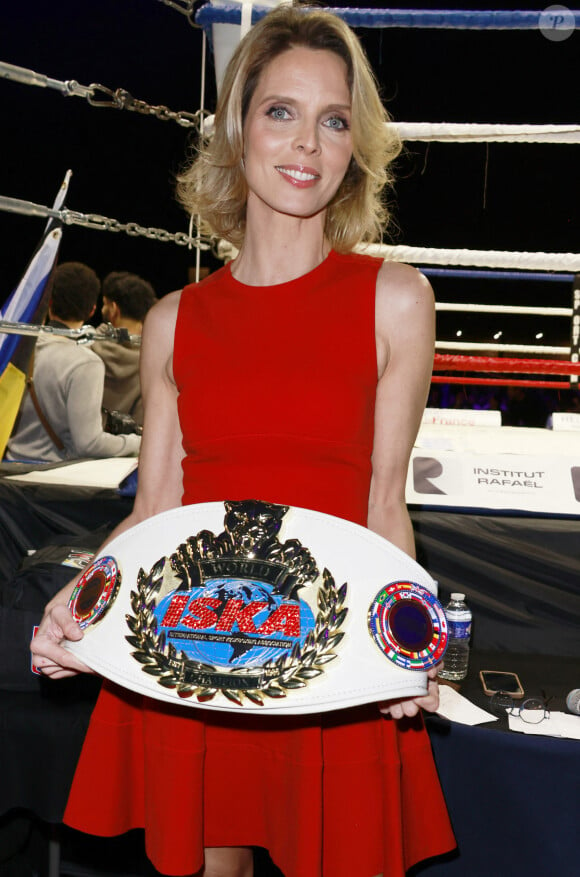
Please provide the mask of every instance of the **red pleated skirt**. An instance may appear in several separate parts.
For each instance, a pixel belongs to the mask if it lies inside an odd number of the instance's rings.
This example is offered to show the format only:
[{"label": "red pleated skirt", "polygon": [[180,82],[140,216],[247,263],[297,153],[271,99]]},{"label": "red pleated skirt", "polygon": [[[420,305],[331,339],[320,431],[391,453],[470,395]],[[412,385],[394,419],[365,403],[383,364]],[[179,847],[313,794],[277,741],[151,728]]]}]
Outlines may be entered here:
[{"label": "red pleated skirt", "polygon": [[190,875],[203,868],[205,846],[262,846],[287,877],[400,877],[415,862],[451,850],[455,845],[422,717],[401,722],[380,716],[376,705],[306,717],[246,716],[161,703],[105,684],[94,713],[72,787],[64,821],[72,827],[95,835],[114,836],[135,828],[145,828],[146,851],[154,866],[165,875]]}]

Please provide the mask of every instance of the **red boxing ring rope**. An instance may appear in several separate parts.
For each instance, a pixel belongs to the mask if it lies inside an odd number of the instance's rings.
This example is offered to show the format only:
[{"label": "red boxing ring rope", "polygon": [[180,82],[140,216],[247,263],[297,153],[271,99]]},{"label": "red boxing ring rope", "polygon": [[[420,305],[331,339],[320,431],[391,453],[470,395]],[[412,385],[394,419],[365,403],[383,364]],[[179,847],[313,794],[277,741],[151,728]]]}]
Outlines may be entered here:
[{"label": "red boxing ring rope", "polygon": [[436,354],[434,360],[434,369],[440,370],[459,371],[539,374],[564,375],[580,375],[580,363],[576,363],[567,361],[531,359],[526,360],[496,357],[479,357],[455,355]]},{"label": "red boxing ring rope", "polygon": [[[493,357],[482,357],[436,354],[434,358],[434,369],[448,371],[463,371],[497,373],[516,373],[579,376],[580,372],[580,363],[554,360],[523,360]],[[514,386],[542,388],[572,389],[578,386],[577,381],[554,381],[527,379],[509,379],[432,375],[432,383],[441,383],[475,385]]]},{"label": "red boxing ring rope", "polygon": [[431,377],[432,383],[461,384],[489,385],[500,386],[516,386],[542,388],[548,388],[571,389],[572,385],[568,382],[562,381],[519,380],[477,378],[459,377],[449,377],[439,375]]}]

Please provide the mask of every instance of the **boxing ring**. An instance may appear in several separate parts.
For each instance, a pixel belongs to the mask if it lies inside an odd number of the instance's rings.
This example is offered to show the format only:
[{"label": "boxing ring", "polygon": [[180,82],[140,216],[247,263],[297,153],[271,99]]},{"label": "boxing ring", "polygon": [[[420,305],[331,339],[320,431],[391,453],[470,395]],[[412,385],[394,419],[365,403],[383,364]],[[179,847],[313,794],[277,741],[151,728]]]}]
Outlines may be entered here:
[{"label": "boxing ring", "polygon": [[[580,613],[578,531],[580,512],[580,414],[570,408],[578,395],[580,328],[580,253],[409,246],[380,244],[365,251],[419,266],[437,291],[437,342],[431,396],[412,455],[407,482],[407,498],[416,535],[419,561],[438,579],[444,597],[449,591],[464,590],[474,612],[474,649],[487,653],[538,654],[557,667],[580,656]],[[513,740],[498,762],[525,799],[531,792],[514,772],[514,766],[558,759],[559,801],[549,797],[555,774],[547,771],[542,781],[547,798],[537,825],[534,812],[526,828],[537,836],[531,859],[505,840],[514,808],[526,806],[518,796],[499,809],[497,798],[480,802],[480,818],[496,826],[497,841],[482,858],[480,837],[469,815],[475,798],[464,797],[451,766],[459,751],[466,774],[481,752],[497,758],[496,745],[480,733],[460,741],[460,749],[448,753],[445,734],[430,730],[464,859],[420,868],[416,874],[487,876],[490,861],[503,863],[509,874],[560,873],[575,854],[564,837],[557,851],[550,839],[577,814],[577,800],[572,797],[572,752],[563,741],[548,741],[548,752],[520,752]],[[82,483],[60,484],[56,470],[18,471],[30,480],[12,480],[13,470],[0,465],[0,536],[3,555],[21,580],[31,581],[32,567],[22,568],[19,554],[34,548],[51,549],[58,540],[91,549],[94,539],[126,515],[132,499],[113,488],[99,488]],[[96,115],[115,109],[125,125],[177,127],[197,138],[211,130],[202,73],[198,109],[183,109],[133,96],[132,89],[53,78],[41,71],[0,61],[1,88],[31,86],[85,101]],[[103,230],[111,240],[142,238],[144,245],[166,244],[164,251],[192,252],[199,272],[204,254],[228,258],[228,248],[199,235],[193,226],[169,230],[141,215],[136,203],[120,218],[84,210],[49,205],[0,193],[0,212],[57,222],[66,237],[70,229],[87,236]],[[580,12],[553,22],[541,12],[495,12],[339,9],[334,10],[356,28],[535,31],[543,29],[551,36],[580,27]],[[556,151],[580,144],[580,125],[395,122],[405,144],[441,144],[441,149],[471,149],[470,144],[512,143]],[[38,733],[48,732],[49,760],[62,778],[44,777],[39,817],[57,823],[90,708],[91,695],[79,695],[79,712],[69,705],[66,722],[74,715],[69,752],[62,754],[63,723],[57,695],[40,721],[28,691],[26,721]],[[229,28],[229,43],[268,9],[251,3],[200,5],[187,0],[158,0],[169,16],[176,12],[203,33],[203,70],[217,62],[219,27]],[[446,407],[439,402],[480,393],[504,393],[546,390],[555,400],[549,428],[503,426],[501,406],[487,408],[489,396],[472,395],[472,407]],[[45,776],[47,759],[31,758],[35,781],[4,792],[3,813],[15,806],[32,810],[38,775]],[[537,317],[537,335],[554,322],[556,342],[515,338],[508,325]],[[512,303],[496,291],[506,285],[510,293],[532,284],[543,291],[543,305],[522,303],[518,292]],[[53,846],[52,875],[58,867],[58,850]],[[483,300],[477,305],[469,284]],[[460,283],[461,294],[446,294]]]},{"label": "boxing ring", "polygon": [[[195,112],[147,102],[133,95],[125,88],[99,84],[84,85],[75,80],[60,80],[27,68],[0,62],[0,76],[18,83],[58,91],[62,96],[83,98],[99,113],[108,109],[131,111],[133,116],[145,116],[152,120],[174,123],[198,136],[207,125],[205,56],[212,54],[215,70],[223,68],[225,58],[243,29],[267,11],[269,4],[206,4],[201,6],[189,0],[161,0],[162,4],[183,15],[187,23],[203,28],[202,64],[199,107]],[[523,281],[544,282],[549,299],[556,287],[546,287],[548,282],[561,282],[557,289],[563,307],[538,309],[537,314],[570,317],[570,328],[578,315],[577,292],[565,297],[565,284],[573,284],[573,273],[579,270],[580,257],[573,253],[540,253],[376,245],[366,251],[419,265],[437,286],[455,275],[454,266],[470,266],[463,276],[482,281],[485,267],[488,278],[507,279],[507,269],[514,269],[509,283],[518,272]],[[504,30],[512,33],[538,29],[551,38],[569,35],[576,22],[575,12],[550,19],[548,12],[469,12],[461,11],[336,9],[334,11],[355,27],[374,29]],[[396,122],[403,143],[491,144],[507,143],[548,144],[555,150],[580,142],[579,125],[448,124]],[[512,363],[502,362],[502,380],[491,363],[449,359],[449,351],[476,354],[483,352],[499,357],[511,353],[559,357],[578,362],[578,332],[572,336],[571,328],[568,332],[569,345],[519,345],[474,341],[470,343],[438,337],[436,371],[447,373],[445,377],[435,373],[434,383],[501,383],[505,386],[513,379]],[[43,205],[23,199],[0,196],[0,210],[31,216],[55,218],[64,225],[109,232],[152,241],[170,242],[196,250],[198,268],[201,253],[212,244],[191,231],[171,231],[142,222],[65,208],[55,213]],[[471,295],[469,309],[458,302],[437,301],[438,323],[442,326],[452,312],[504,315],[507,306],[476,305]],[[539,388],[542,374],[544,388],[564,389],[577,386],[577,373],[573,370],[548,386],[548,377],[555,378],[557,363],[553,363],[549,374],[544,363],[532,379]],[[532,308],[517,305],[511,313],[530,316]],[[473,369],[463,368],[464,377],[454,374],[460,366],[473,365]],[[205,52],[207,43],[213,52]]]}]

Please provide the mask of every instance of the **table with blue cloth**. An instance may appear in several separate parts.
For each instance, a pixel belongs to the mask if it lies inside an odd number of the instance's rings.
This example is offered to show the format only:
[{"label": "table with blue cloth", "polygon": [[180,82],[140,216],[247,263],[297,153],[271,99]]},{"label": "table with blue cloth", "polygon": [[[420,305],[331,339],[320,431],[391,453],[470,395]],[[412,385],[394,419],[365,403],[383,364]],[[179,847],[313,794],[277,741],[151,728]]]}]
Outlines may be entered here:
[{"label": "table with blue cloth", "polygon": [[514,732],[509,731],[506,711],[490,709],[490,698],[484,694],[479,679],[481,669],[517,672],[527,696],[546,697],[549,710],[566,712],[565,699],[567,692],[580,686],[580,661],[565,657],[511,654],[494,651],[472,651],[468,676],[459,686],[459,692],[480,707],[499,716],[499,720],[472,727],[429,715],[426,721],[436,763],[458,843],[458,851],[444,858],[417,866],[411,873],[423,877],[548,877],[575,874],[578,857],[578,828],[580,824],[580,741]]}]

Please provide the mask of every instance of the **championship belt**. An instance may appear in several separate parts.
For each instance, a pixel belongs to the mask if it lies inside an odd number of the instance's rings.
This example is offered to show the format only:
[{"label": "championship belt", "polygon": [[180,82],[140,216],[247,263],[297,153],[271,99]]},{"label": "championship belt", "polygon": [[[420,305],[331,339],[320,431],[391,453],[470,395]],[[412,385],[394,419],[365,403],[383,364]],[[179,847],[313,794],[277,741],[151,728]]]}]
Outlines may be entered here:
[{"label": "championship belt", "polygon": [[92,669],[121,686],[163,701],[212,709],[265,714],[312,713],[345,708],[365,703],[427,694],[427,669],[442,660],[447,641],[447,623],[436,593],[436,583],[420,565],[379,535],[343,519],[305,509],[250,500],[205,503],[181,507],[150,518],[116,537],[84,572],[68,603],[85,636],[79,642],[67,642],[67,647]]}]

